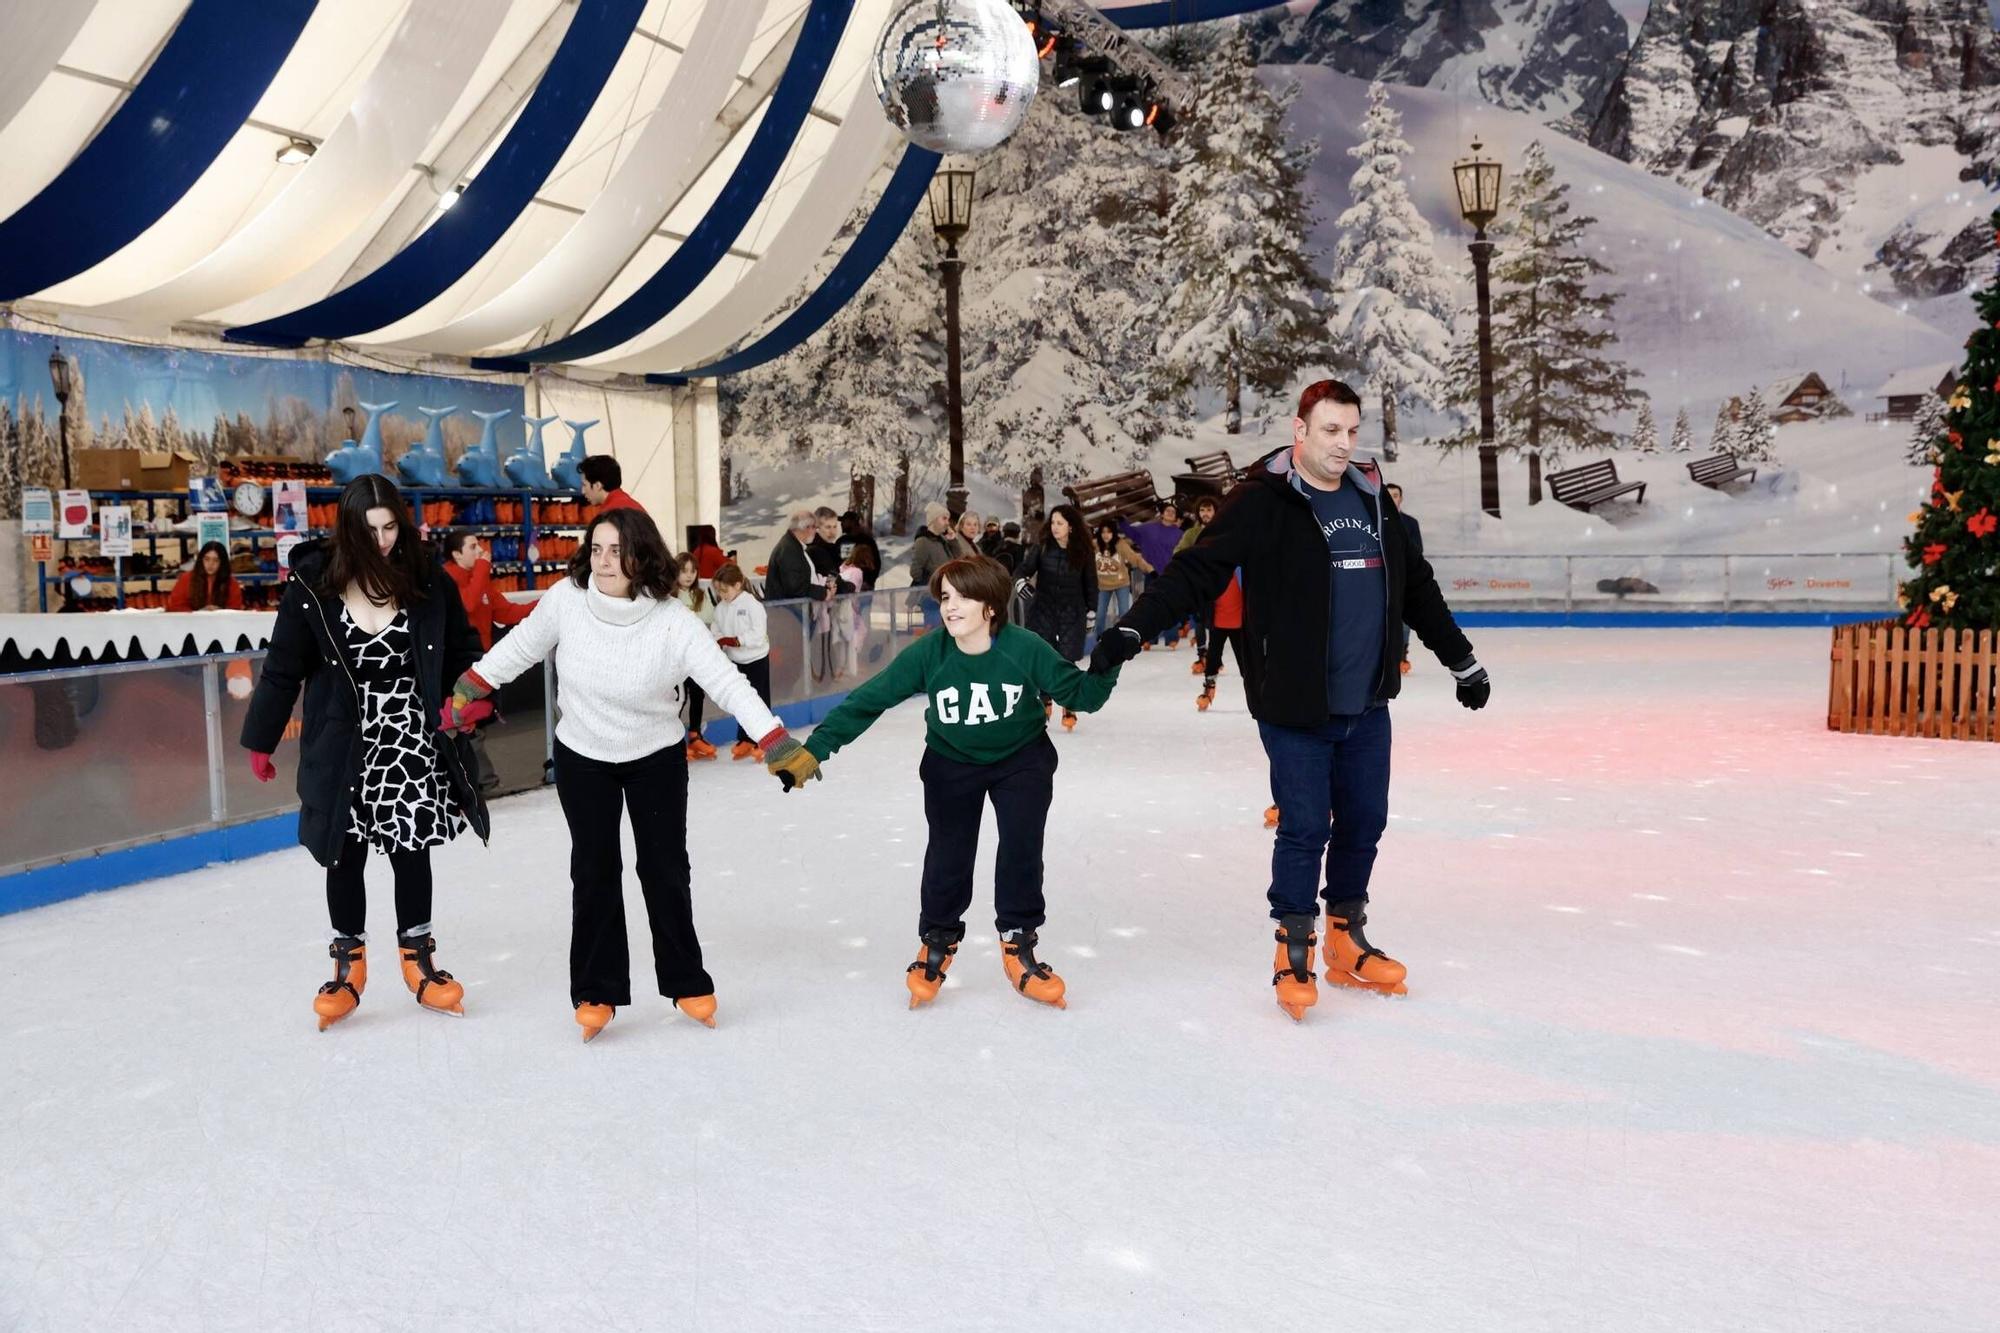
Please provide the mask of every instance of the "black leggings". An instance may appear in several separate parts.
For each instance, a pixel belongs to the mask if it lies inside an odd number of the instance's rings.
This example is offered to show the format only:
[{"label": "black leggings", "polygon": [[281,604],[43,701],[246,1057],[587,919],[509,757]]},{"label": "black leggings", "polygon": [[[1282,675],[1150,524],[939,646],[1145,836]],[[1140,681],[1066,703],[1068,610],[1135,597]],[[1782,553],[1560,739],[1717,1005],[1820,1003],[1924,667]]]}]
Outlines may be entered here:
[{"label": "black leggings", "polygon": [[1208,627],[1204,664],[1204,672],[1207,682],[1212,684],[1217,676],[1222,660],[1222,655],[1225,645],[1231,641],[1235,641],[1239,670],[1241,666],[1243,630],[1212,626]]},{"label": "black leggings", "polygon": [[[759,698],[768,708],[771,701],[771,672],[769,655],[751,662],[736,664],[739,670],[750,682]],[[750,736],[739,721],[737,731],[737,741],[754,745],[762,738]]]},{"label": "black leggings", "polygon": [[687,728],[690,738],[699,737],[702,729],[706,695],[700,685],[691,678],[685,682],[685,696],[687,703]]},{"label": "black leggings", "polygon": [[[350,834],[341,847],[336,863],[327,869],[327,900],[332,929],[344,936],[360,936],[366,928],[366,896],[364,873],[370,845]],[[431,923],[433,883],[429,848],[394,852],[387,853],[394,873],[396,913],[399,933],[406,934]]]}]

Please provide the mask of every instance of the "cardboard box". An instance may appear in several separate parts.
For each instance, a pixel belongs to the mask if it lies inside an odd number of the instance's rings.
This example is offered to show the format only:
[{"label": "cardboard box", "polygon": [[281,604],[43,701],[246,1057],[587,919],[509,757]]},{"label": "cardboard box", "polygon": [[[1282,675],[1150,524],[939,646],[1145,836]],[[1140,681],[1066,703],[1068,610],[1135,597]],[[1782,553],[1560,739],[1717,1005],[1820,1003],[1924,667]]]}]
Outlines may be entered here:
[{"label": "cardboard box", "polygon": [[194,456],[183,452],[91,448],[76,451],[72,456],[73,477],[77,487],[94,491],[132,490],[186,492]]}]

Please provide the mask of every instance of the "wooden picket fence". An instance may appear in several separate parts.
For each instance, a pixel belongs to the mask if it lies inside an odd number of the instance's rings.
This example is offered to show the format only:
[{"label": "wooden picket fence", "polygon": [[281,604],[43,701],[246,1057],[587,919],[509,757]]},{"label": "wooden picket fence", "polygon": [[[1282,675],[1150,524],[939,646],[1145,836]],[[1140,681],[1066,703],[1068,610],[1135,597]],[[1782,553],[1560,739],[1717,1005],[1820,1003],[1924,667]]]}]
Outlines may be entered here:
[{"label": "wooden picket fence", "polygon": [[1911,629],[1893,620],[1837,626],[1832,632],[1828,728],[1842,732],[2000,742],[2000,638],[1994,629]]}]

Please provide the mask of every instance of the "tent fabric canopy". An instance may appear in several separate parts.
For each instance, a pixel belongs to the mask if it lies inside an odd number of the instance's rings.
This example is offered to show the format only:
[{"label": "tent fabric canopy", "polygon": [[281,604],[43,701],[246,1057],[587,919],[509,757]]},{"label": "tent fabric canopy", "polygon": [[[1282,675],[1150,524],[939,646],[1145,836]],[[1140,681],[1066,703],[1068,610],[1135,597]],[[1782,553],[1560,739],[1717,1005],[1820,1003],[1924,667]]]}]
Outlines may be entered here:
[{"label": "tent fabric canopy", "polygon": [[[327,339],[508,369],[553,363],[679,379],[768,360],[811,336],[867,280],[920,205],[936,156],[902,146],[871,92],[872,49],[897,0],[100,0],[0,11],[0,218],[0,300],[138,337],[171,338],[176,327],[274,347]],[[1102,6],[1120,26],[1156,26],[1258,7],[1240,0],[1177,0],[1173,5]],[[293,140],[312,150],[304,162],[278,160]],[[877,191],[864,226],[842,225]]]}]

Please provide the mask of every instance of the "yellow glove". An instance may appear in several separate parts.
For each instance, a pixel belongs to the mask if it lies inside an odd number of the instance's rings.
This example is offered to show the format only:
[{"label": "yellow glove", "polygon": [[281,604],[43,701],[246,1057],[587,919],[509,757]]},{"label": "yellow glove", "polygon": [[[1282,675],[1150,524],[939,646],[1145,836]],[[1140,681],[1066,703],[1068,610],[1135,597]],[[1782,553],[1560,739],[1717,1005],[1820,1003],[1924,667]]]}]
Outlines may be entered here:
[{"label": "yellow glove", "polygon": [[788,736],[766,751],[766,770],[778,778],[787,792],[813,778],[823,779],[818,760],[805,746],[795,739]]}]

